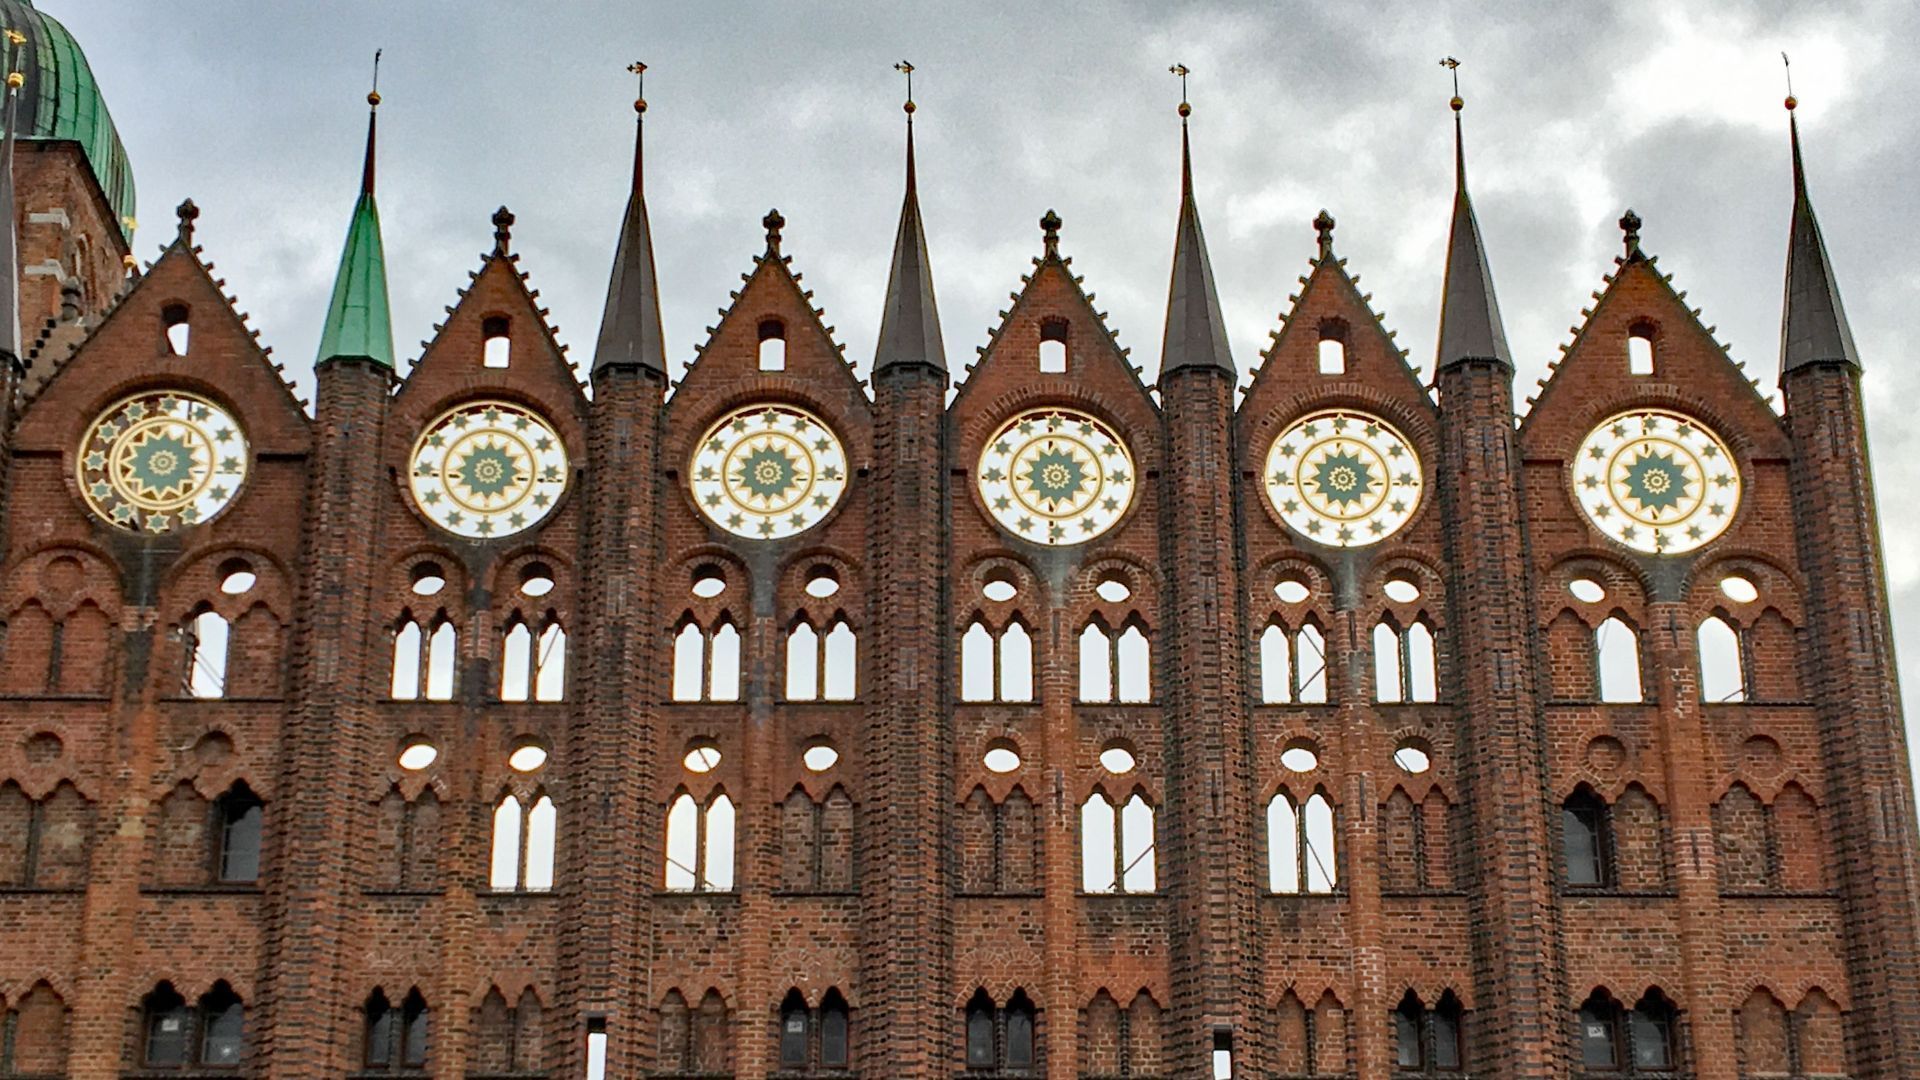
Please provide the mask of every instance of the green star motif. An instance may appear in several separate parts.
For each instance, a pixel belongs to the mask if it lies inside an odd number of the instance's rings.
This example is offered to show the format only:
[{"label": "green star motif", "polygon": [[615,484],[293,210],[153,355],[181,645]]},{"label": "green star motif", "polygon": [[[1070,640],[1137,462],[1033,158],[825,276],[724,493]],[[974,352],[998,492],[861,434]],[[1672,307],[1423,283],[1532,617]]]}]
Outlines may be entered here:
[{"label": "green star motif", "polygon": [[145,440],[135,449],[130,461],[132,478],[145,491],[168,496],[185,490],[191,481],[193,458],[191,449],[184,438],[169,434],[157,434]]},{"label": "green star motif", "polygon": [[1643,509],[1655,511],[1674,508],[1684,498],[1691,483],[1671,453],[1643,451],[1640,457],[1628,466],[1625,482],[1627,496],[1639,503]]},{"label": "green star motif", "polygon": [[1056,502],[1069,501],[1080,493],[1088,479],[1082,465],[1071,453],[1059,450],[1048,450],[1036,455],[1028,471],[1027,481],[1039,497]]},{"label": "green star motif", "polygon": [[754,450],[744,458],[732,481],[754,496],[771,501],[791,490],[797,483],[797,464],[790,455],[775,446],[767,445]]},{"label": "green star motif", "polygon": [[469,489],[479,496],[498,496],[508,489],[514,481],[516,473],[512,459],[503,449],[496,447],[481,447],[469,454],[459,467],[460,480]]},{"label": "green star motif", "polygon": [[1322,497],[1343,507],[1360,502],[1370,491],[1376,482],[1368,466],[1356,455],[1350,452],[1331,452],[1314,467],[1313,481]]}]

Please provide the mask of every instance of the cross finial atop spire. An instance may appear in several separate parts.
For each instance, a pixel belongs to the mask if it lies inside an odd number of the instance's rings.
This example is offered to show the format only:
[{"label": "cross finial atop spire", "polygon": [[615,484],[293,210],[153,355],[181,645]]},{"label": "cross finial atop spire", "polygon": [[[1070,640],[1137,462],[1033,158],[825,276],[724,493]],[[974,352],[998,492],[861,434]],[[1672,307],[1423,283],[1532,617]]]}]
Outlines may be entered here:
[{"label": "cross finial atop spire", "polygon": [[503,204],[490,218],[495,228],[494,235],[495,241],[494,254],[504,256],[510,251],[511,228],[515,221],[515,215]]},{"label": "cross finial atop spire", "polygon": [[185,246],[192,246],[195,221],[201,212],[191,198],[186,198],[176,209],[178,224],[178,240]]},{"label": "cross finial atop spire", "polygon": [[1063,224],[1061,219],[1051,207],[1042,217],[1039,222],[1043,232],[1044,254],[1047,259],[1057,259],[1059,255],[1059,231]]},{"label": "cross finial atop spire", "polygon": [[1323,207],[1312,222],[1318,234],[1318,246],[1319,258],[1324,260],[1332,255],[1333,231],[1336,223],[1334,217]]},{"label": "cross finial atop spire", "polygon": [[1643,223],[1641,218],[1630,207],[1620,219],[1618,223],[1623,232],[1623,238],[1628,260],[1640,255],[1640,236],[1639,231]]}]

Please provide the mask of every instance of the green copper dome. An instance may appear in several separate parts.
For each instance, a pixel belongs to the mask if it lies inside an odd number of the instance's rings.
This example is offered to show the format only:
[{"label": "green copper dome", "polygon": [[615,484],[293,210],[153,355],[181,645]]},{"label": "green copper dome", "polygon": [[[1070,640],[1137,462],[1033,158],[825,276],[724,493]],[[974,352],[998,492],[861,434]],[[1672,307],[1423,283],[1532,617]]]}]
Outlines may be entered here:
[{"label": "green copper dome", "polygon": [[0,0],[0,23],[26,36],[16,68],[25,76],[18,119],[21,139],[72,142],[79,144],[125,235],[130,235],[135,206],[135,186],[130,162],[86,57],[75,39],[58,21],[36,10],[29,0]]}]

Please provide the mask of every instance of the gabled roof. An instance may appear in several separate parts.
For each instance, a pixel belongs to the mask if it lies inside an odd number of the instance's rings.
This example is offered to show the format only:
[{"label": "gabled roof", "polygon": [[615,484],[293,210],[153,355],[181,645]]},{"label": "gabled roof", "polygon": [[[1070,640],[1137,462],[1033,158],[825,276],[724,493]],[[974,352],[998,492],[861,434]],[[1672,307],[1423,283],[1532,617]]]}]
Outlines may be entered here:
[{"label": "gabled roof", "polygon": [[[1858,354],[1807,188],[1796,121],[1790,111],[1790,135],[1794,188],[1794,198],[1785,289],[1781,351],[1781,376],[1806,365],[1838,363],[1860,368]],[[1790,97],[1788,106],[1791,111],[1795,103]]]}]

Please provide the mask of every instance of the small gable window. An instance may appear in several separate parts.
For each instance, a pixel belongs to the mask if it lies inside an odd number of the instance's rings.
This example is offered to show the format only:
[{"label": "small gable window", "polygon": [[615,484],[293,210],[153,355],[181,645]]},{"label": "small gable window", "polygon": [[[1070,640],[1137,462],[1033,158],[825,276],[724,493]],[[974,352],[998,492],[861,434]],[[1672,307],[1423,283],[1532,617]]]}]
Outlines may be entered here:
[{"label": "small gable window", "polygon": [[491,316],[482,321],[483,349],[483,365],[488,368],[507,368],[510,363],[511,346],[510,333],[510,320],[503,316]]},{"label": "small gable window", "polygon": [[173,303],[162,308],[161,318],[168,350],[172,355],[183,356],[188,353],[190,341],[190,330],[189,309],[185,304]]},{"label": "small gable window", "polygon": [[1068,353],[1067,345],[1069,326],[1065,319],[1052,318],[1042,321],[1040,328],[1040,339],[1038,347],[1038,368],[1041,373],[1062,374],[1067,373]]},{"label": "small gable window", "polygon": [[786,367],[786,341],[784,324],[778,319],[768,319],[760,322],[758,329],[758,366],[760,371],[783,371]]},{"label": "small gable window", "polygon": [[1654,328],[1648,323],[1637,323],[1630,329],[1627,341],[1628,369],[1630,375],[1654,375],[1654,344],[1653,340]]},{"label": "small gable window", "polygon": [[1345,344],[1346,326],[1337,320],[1330,320],[1320,324],[1317,351],[1319,373],[1325,375],[1344,374],[1346,369]]}]

